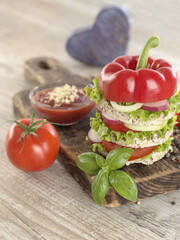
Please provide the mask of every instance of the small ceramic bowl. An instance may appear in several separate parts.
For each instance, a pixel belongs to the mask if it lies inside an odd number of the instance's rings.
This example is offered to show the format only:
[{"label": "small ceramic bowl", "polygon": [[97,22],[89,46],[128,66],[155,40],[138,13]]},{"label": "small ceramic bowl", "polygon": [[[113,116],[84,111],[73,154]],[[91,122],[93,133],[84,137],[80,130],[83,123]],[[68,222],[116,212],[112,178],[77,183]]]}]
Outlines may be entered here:
[{"label": "small ceramic bowl", "polygon": [[[95,105],[95,103],[89,99],[86,95],[84,90],[82,86],[77,85],[71,85],[61,81],[57,81],[59,82],[54,82],[42,84],[34,88],[30,91],[29,98],[33,107],[35,106],[37,114],[51,122],[55,124],[66,126],[64,125],[72,125],[78,122],[86,117]],[[76,93],[75,95],[74,90]]]}]

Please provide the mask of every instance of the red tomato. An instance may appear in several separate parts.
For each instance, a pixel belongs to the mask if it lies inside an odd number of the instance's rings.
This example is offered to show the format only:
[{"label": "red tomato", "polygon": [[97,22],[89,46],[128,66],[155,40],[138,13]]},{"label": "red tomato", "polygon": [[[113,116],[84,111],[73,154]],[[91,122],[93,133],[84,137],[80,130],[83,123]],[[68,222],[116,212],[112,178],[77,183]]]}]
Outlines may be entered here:
[{"label": "red tomato", "polygon": [[176,113],[177,117],[177,122],[179,122],[175,125],[179,127],[180,127],[180,113]]},{"label": "red tomato", "polygon": [[[133,153],[128,161],[131,161],[136,159],[141,158],[149,154],[156,149],[157,146],[151,146],[153,147],[137,148],[133,148],[134,152]],[[121,146],[111,142],[105,141],[107,140],[102,140],[102,144],[103,144],[107,152],[109,152],[114,149],[119,148],[124,148],[124,146]]]},{"label": "red tomato", "polygon": [[[49,123],[43,125],[35,131],[39,139],[35,136],[31,134],[27,134],[24,139],[24,148],[21,139],[21,134],[25,131],[21,127],[14,123],[10,128],[7,134],[6,139],[5,145],[7,154],[10,161],[18,168],[25,171],[40,171],[49,167],[50,167],[55,160],[59,151],[59,137],[57,132],[53,125]],[[22,123],[27,126],[29,126],[31,119],[22,119],[17,122]],[[36,121],[40,119],[35,119]]]}]

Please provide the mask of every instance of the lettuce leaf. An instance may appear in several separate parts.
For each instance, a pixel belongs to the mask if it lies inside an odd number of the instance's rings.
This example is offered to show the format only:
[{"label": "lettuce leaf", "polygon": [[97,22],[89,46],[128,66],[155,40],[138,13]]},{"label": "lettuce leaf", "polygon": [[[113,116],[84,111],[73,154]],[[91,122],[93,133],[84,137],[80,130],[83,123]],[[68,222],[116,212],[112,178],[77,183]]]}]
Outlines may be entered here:
[{"label": "lettuce leaf", "polygon": [[148,111],[141,109],[139,109],[135,111],[129,113],[132,119],[139,118],[139,120],[143,122],[152,120],[153,119],[158,119],[162,113],[163,113],[166,118],[170,112],[174,112],[175,109],[178,114],[180,111],[180,90],[176,95],[168,99],[169,103],[169,109],[165,110],[166,111],[154,112]]},{"label": "lettuce leaf", "polygon": [[177,114],[178,113],[180,112],[180,90],[176,95],[168,99],[168,100],[171,106],[172,104],[176,110]]},{"label": "lettuce leaf", "polygon": [[158,119],[162,113],[163,113],[165,117],[168,116],[169,113],[174,111],[175,108],[173,104],[170,104],[169,109],[164,111],[156,112],[147,111],[142,109],[139,109],[135,111],[129,113],[131,118],[133,119],[138,118],[139,118],[140,121],[144,122],[149,121],[153,119]]},{"label": "lettuce leaf", "polygon": [[95,143],[91,145],[92,151],[95,152],[97,152],[95,151],[102,153],[100,152],[105,151],[105,149],[102,143]]},{"label": "lettuce leaf", "polygon": [[99,87],[99,80],[96,76],[93,80],[94,86],[93,84],[92,88],[88,86],[86,86],[84,90],[85,90],[87,96],[92,100],[96,102],[97,105],[101,100],[103,98]]},{"label": "lettuce leaf", "polygon": [[158,145],[158,147],[156,149],[157,152],[163,152],[168,148],[166,147],[171,147],[171,145],[173,138],[171,137],[169,138],[168,139],[168,140],[162,144]]},{"label": "lettuce leaf", "polygon": [[151,158],[151,154],[155,152],[164,152],[168,147],[172,152],[173,150],[172,149],[171,142],[172,144],[172,139],[174,138],[170,137],[167,141],[159,145],[158,146],[153,152],[143,157],[142,159],[144,159],[144,160],[149,158],[150,156]]},{"label": "lettuce leaf", "polygon": [[163,129],[156,131],[150,131],[146,132],[144,131],[140,132],[136,132],[128,131],[125,133],[114,131],[110,129],[103,123],[101,115],[99,112],[96,112],[96,117],[92,118],[90,118],[90,126],[96,131],[97,135],[101,136],[103,140],[110,141],[114,140],[118,142],[119,142],[122,140],[124,140],[127,145],[133,143],[134,138],[139,138],[142,142],[144,138],[147,138],[149,140],[155,135],[153,134],[158,134],[161,138],[165,138],[165,134],[163,134],[167,131],[171,131],[176,123],[177,116],[175,115],[170,119],[169,119],[167,124]]}]

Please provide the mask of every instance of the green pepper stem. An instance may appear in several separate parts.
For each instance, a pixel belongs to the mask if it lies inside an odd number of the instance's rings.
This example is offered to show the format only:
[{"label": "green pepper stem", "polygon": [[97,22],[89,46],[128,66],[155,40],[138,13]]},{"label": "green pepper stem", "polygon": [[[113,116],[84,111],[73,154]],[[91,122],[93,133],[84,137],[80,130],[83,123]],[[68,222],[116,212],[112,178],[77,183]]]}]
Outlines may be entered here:
[{"label": "green pepper stem", "polygon": [[160,38],[156,36],[152,36],[146,43],[144,47],[140,56],[139,57],[138,62],[136,67],[136,71],[137,70],[141,68],[146,68],[148,60],[150,50],[152,49],[150,48],[154,48],[158,46],[160,42]]}]

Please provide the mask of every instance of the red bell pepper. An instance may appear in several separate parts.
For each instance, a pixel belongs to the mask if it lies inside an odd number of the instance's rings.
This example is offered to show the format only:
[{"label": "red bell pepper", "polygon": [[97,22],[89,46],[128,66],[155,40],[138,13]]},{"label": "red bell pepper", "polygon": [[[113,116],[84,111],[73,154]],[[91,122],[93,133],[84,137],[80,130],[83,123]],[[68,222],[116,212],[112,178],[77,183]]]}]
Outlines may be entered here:
[{"label": "red bell pepper", "polygon": [[155,59],[148,57],[150,49],[159,45],[159,37],[153,37],[148,40],[140,56],[127,56],[127,55],[116,58],[114,61],[106,65],[103,69],[100,75],[99,85],[102,94],[106,99],[117,102],[126,102],[147,103],[160,101],[166,99],[170,97],[176,92],[178,80],[177,79],[177,74],[174,68],[170,63],[165,60],[161,59]]}]

